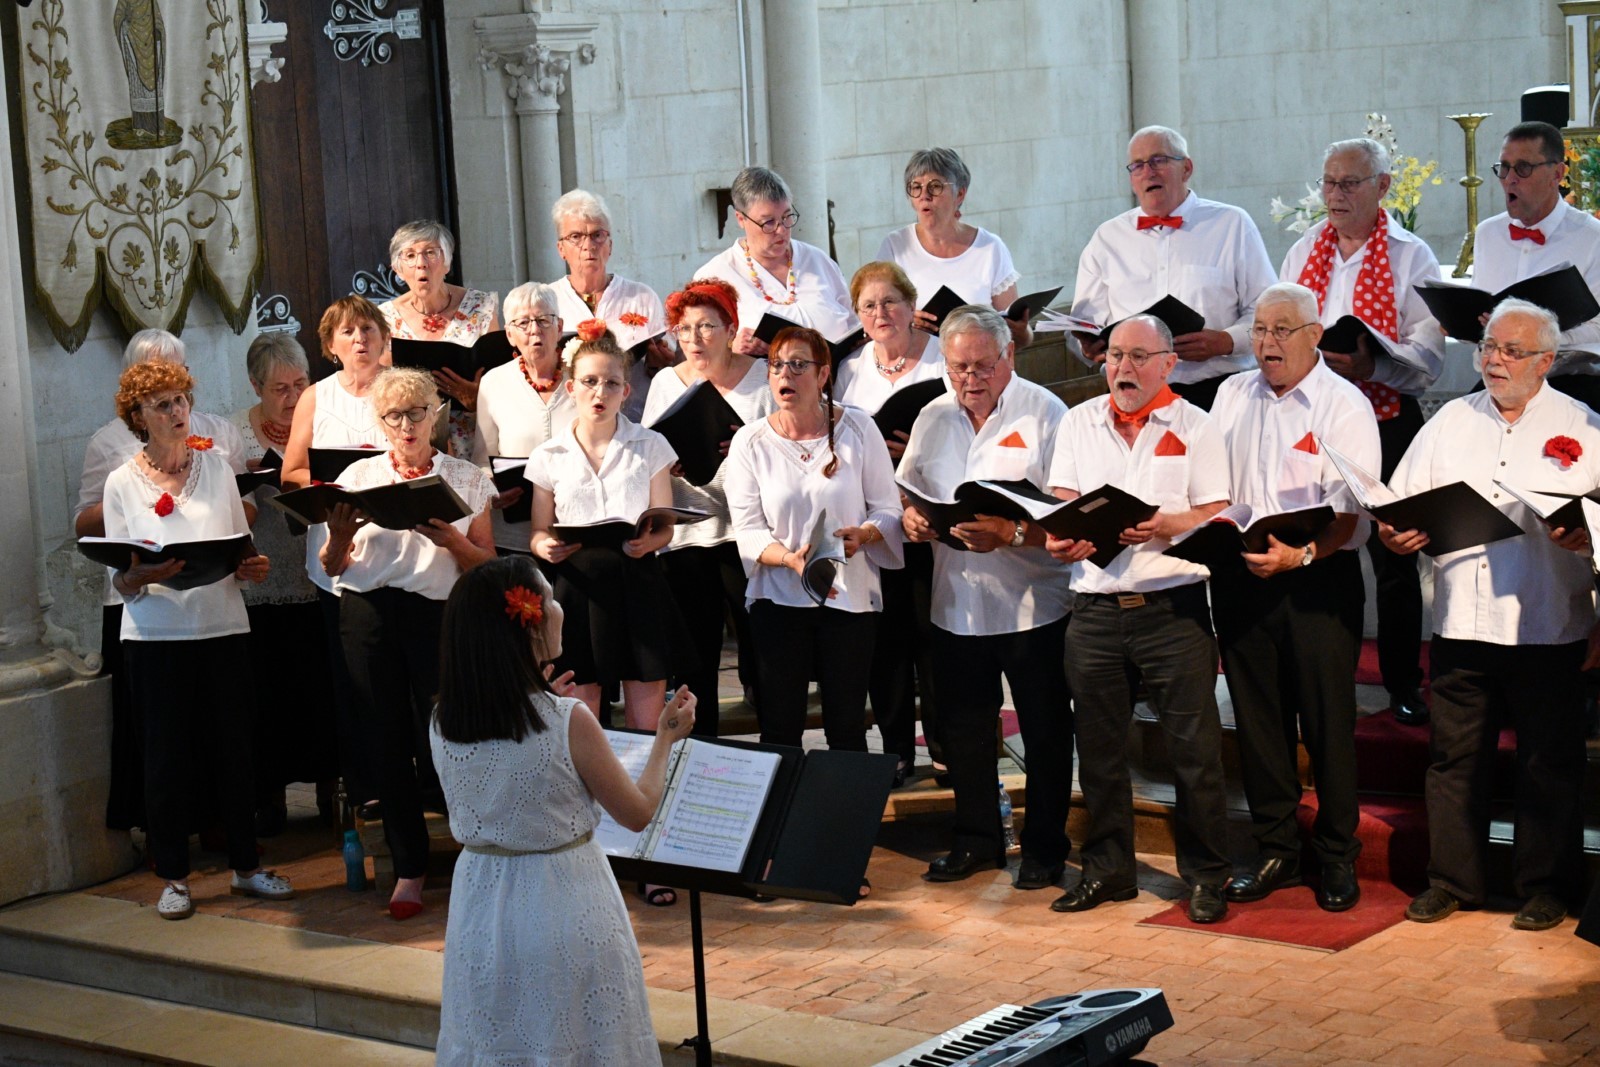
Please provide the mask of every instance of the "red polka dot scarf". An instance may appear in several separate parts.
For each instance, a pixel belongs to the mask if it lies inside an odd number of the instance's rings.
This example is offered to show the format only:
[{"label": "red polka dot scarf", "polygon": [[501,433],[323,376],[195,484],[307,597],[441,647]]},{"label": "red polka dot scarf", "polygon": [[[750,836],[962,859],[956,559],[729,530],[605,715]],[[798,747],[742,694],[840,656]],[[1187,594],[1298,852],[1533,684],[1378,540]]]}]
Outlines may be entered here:
[{"label": "red polka dot scarf", "polygon": [[[1398,340],[1398,322],[1392,273],[1387,242],[1389,219],[1387,211],[1379,209],[1376,223],[1365,245],[1363,260],[1354,286],[1352,313],[1372,329],[1393,340]],[[1337,232],[1331,224],[1324,222],[1297,282],[1316,293],[1320,312],[1325,306],[1334,257],[1337,252]],[[1389,386],[1373,381],[1355,382],[1372,404],[1378,422],[1388,421],[1399,414],[1401,394]]]}]

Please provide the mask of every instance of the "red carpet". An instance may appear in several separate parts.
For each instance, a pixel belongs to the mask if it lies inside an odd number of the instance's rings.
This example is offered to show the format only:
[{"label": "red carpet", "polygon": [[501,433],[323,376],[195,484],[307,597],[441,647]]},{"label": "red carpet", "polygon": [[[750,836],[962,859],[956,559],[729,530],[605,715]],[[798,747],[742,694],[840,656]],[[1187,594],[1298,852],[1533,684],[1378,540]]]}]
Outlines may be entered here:
[{"label": "red carpet", "polygon": [[1328,951],[1343,950],[1403,920],[1403,913],[1412,896],[1387,883],[1361,878],[1362,899],[1354,908],[1342,913],[1327,913],[1318,908],[1310,886],[1278,891],[1262,901],[1248,904],[1230,904],[1227,918],[1216,924],[1196,925],[1187,920],[1186,904],[1179,904],[1145,920],[1144,924],[1190,930],[1195,932],[1298,945]]}]

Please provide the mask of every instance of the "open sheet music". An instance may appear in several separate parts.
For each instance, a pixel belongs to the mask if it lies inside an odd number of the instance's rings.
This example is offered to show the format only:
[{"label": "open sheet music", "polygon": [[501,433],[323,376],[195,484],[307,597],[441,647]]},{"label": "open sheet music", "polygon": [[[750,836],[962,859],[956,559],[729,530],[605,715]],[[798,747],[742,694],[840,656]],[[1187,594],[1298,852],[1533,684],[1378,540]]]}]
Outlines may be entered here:
[{"label": "open sheet music", "polygon": [[1359,506],[1374,518],[1399,530],[1421,529],[1429,535],[1429,543],[1420,550],[1430,557],[1471,548],[1522,533],[1518,525],[1464,481],[1457,481],[1403,498],[1399,497],[1374,475],[1323,442],[1323,451],[1350,488]]}]

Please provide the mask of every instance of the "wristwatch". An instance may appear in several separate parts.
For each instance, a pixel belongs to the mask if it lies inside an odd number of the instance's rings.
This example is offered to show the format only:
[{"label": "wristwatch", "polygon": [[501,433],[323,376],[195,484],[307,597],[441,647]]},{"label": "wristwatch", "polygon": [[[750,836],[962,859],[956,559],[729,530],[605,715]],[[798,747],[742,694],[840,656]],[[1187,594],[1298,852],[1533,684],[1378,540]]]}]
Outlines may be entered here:
[{"label": "wristwatch", "polygon": [[1309,566],[1314,561],[1316,554],[1315,542],[1307,544],[1304,549],[1300,566],[1303,567]]},{"label": "wristwatch", "polygon": [[1022,547],[1024,543],[1026,524],[1020,520],[1015,520],[1015,529],[1009,546],[1015,548]]}]

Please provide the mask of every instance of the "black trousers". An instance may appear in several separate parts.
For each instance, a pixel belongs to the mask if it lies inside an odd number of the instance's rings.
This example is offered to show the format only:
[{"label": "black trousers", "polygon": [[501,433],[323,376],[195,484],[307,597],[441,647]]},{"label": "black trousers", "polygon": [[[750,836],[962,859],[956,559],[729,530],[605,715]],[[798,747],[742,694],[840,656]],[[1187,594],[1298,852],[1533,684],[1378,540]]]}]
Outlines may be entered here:
[{"label": "black trousers", "polygon": [[1571,901],[1576,897],[1582,848],[1582,788],[1586,769],[1585,714],[1581,665],[1587,644],[1508,646],[1435,637],[1430,648],[1433,700],[1431,758],[1425,786],[1430,841],[1429,882],[1470,904],[1484,903],[1491,787],[1500,728],[1508,722],[1517,733],[1513,868],[1513,889],[1523,900],[1547,892]]},{"label": "black trousers", "polygon": [[868,682],[878,621],[876,612],[857,613],[823,607],[800,608],[778,605],[769,600],[758,600],[749,608],[762,701],[761,736],[763,743],[800,746],[805,725],[809,684],[814,677],[819,684],[824,728],[829,749],[866,752],[865,715]]},{"label": "black trousers", "polygon": [[[322,782],[339,775],[338,721],[332,677],[323,632],[323,612],[316,600],[296,604],[257,604],[248,606],[250,659],[254,669],[253,682],[255,793],[258,806],[282,805],[284,787],[291,782]],[[279,682],[292,675],[296,696],[284,700]]]},{"label": "black trousers", "polygon": [[143,729],[130,693],[120,634],[123,608],[120,604],[102,607],[101,674],[111,678],[111,762],[105,824],[109,829],[124,830],[145,826]]},{"label": "black trousers", "polygon": [[1174,392],[1191,404],[1209,412],[1215,400],[1221,384],[1232,375],[1222,375],[1193,383],[1169,383]]},{"label": "black trousers", "polygon": [[377,797],[377,773],[369,764],[370,746],[362,741],[356,705],[341,632],[341,598],[318,587],[317,591],[322,627],[322,634],[330,682],[338,763],[347,799],[354,806]]},{"label": "black trousers", "polygon": [[259,864],[254,831],[253,770],[251,749],[252,713],[248,698],[240,692],[239,681],[251,677],[247,638],[244,634],[196,640],[121,642],[130,696],[143,731],[145,828],[156,875],[170,881],[182,881],[189,875],[189,836],[197,805],[212,799],[195,795],[208,785],[215,790],[214,806],[226,832],[228,865],[236,871],[254,870]]},{"label": "black trousers", "polygon": [[1364,594],[1359,564],[1354,552],[1340,551],[1310,566],[1259,580],[1238,563],[1214,571],[1211,582],[1215,623],[1236,720],[1243,782],[1257,843],[1264,857],[1298,858],[1300,851],[1296,812],[1302,791],[1297,772],[1297,741],[1302,739],[1311,759],[1319,807],[1311,843],[1322,862],[1353,862],[1358,855],[1354,728],[1356,713],[1353,673],[1358,656]]},{"label": "black trousers", "polygon": [[364,593],[345,591],[341,597],[340,624],[346,662],[350,673],[360,740],[370,754],[366,762],[374,769],[384,831],[398,878],[415,878],[425,875],[429,848],[422,801],[440,791],[427,740],[427,725],[439,686],[439,645],[444,603],[411,592],[384,588]]},{"label": "black trousers", "polygon": [[694,735],[716,737],[719,723],[718,683],[726,617],[732,616],[739,655],[739,676],[741,684],[759,689],[749,618],[744,602],[747,580],[735,543],[730,541],[715,546],[682,548],[661,554],[661,564],[669,587],[678,606],[691,650],[690,664],[672,682],[672,686],[687,685],[698,700]]},{"label": "black trousers", "polygon": [[[1374,571],[1378,657],[1383,686],[1393,694],[1401,694],[1419,688],[1422,678],[1420,662],[1423,611],[1418,554],[1396,555],[1381,543],[1375,522],[1365,546]],[[1397,417],[1378,423],[1381,451],[1381,477],[1387,482],[1425,421],[1417,399],[1404,395]]]},{"label": "black trousers", "polygon": [[1116,596],[1077,594],[1067,632],[1066,671],[1073,695],[1079,778],[1089,816],[1089,830],[1082,847],[1084,877],[1121,889],[1136,885],[1132,790],[1128,764],[1128,742],[1137,684],[1141,676],[1156,709],[1176,778],[1175,847],[1179,872],[1188,883],[1221,886],[1228,878],[1226,803],[1219,714],[1215,698],[1217,654],[1204,582],[1147,594],[1143,605],[1123,607]]},{"label": "black trousers", "polygon": [[935,682],[943,702],[941,732],[955,803],[952,850],[971,852],[982,859],[1003,854],[1004,846],[998,806],[996,724],[1003,700],[1002,677],[1010,686],[1026,754],[1027,809],[1020,841],[1025,854],[1049,866],[1064,862],[1071,848],[1066,831],[1073,771],[1071,698],[1063,666],[1066,617],[1040,627],[1014,633],[980,636],[955,635],[935,626],[933,645]]},{"label": "black trousers", "polygon": [[883,740],[884,751],[896,754],[903,763],[910,763],[915,757],[916,725],[919,715],[932,758],[943,763],[942,748],[937,737],[938,721],[931,651],[932,625],[931,612],[932,545],[925,543],[906,543],[904,568],[880,571],[883,611],[877,615],[878,627],[868,691],[875,720]]}]

